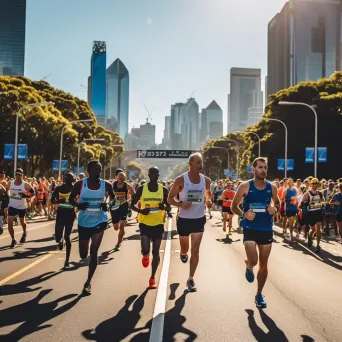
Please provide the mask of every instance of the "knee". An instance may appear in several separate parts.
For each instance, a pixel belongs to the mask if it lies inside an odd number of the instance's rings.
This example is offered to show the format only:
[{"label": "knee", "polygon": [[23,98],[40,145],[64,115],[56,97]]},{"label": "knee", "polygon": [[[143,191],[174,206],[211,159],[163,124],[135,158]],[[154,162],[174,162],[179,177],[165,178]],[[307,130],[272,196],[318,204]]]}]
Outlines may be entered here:
[{"label": "knee", "polygon": [[259,271],[262,272],[267,272],[268,270],[268,266],[267,262],[259,262]]},{"label": "knee", "polygon": [[154,259],[157,258],[161,257],[160,256],[159,250],[153,250],[152,253]]},{"label": "knee", "polygon": [[253,267],[254,267],[258,264],[258,260],[256,258],[254,259],[253,257],[252,259],[248,259],[248,266]]},{"label": "knee", "polygon": [[194,257],[199,257],[199,248],[192,248],[191,251],[191,256]]},{"label": "knee", "polygon": [[118,231],[119,229],[119,224],[114,224],[113,226],[115,231]]}]

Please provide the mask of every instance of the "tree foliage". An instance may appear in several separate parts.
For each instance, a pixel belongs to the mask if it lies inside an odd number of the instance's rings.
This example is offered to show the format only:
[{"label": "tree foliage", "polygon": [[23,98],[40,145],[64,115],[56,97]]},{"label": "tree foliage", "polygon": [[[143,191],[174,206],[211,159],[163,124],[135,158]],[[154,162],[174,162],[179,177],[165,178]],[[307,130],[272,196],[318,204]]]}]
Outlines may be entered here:
[{"label": "tree foliage", "polygon": [[[67,126],[64,133],[63,158],[68,160],[70,165],[76,165],[77,159],[77,145],[85,139],[105,139],[104,143],[83,146],[81,150],[81,166],[85,166],[86,162],[92,159],[99,159],[104,166],[123,150],[123,141],[117,133],[110,132],[101,126],[97,125],[94,114],[86,102],[65,92],[54,88],[44,81],[34,81],[20,76],[16,77],[0,76],[0,111],[1,115],[0,126],[0,142],[1,154],[3,154],[5,143],[14,143],[16,113],[25,105],[38,102],[55,102],[54,106],[33,107],[23,110],[19,116],[19,143],[28,143],[29,163],[20,163],[29,173],[42,173],[51,172],[52,161],[59,158],[61,129],[70,121],[85,119],[94,119],[94,122],[77,123]],[[6,167],[4,161],[2,167]]]},{"label": "tree foliage", "polygon": [[[310,109],[303,106],[280,106],[279,101],[300,102],[317,106],[318,124],[318,147],[328,147],[328,163],[318,163],[318,177],[335,178],[341,177],[342,165],[340,139],[342,128],[342,72],[336,72],[329,78],[320,79],[316,82],[302,82],[295,86],[280,91],[270,96],[263,118],[272,118],[282,120],[288,128],[288,158],[295,160],[295,172],[287,172],[290,176],[303,178],[313,174],[313,164],[305,164],[305,147],[314,147],[314,114]],[[253,134],[232,133],[215,140],[208,141],[203,147],[207,163],[207,168],[211,166],[212,158],[217,157],[224,162],[226,155],[223,150],[210,150],[210,146],[223,146],[229,149],[231,165],[233,169],[236,162],[236,148],[234,144],[228,142],[227,139],[235,140],[239,143],[241,156],[240,165],[240,174],[246,176],[246,168],[258,154],[258,140]],[[261,120],[258,124],[248,127],[244,132],[255,132],[261,137],[261,154],[269,158],[269,176],[283,176],[283,171],[277,171],[277,159],[284,159],[284,134],[284,127],[278,122]]]}]

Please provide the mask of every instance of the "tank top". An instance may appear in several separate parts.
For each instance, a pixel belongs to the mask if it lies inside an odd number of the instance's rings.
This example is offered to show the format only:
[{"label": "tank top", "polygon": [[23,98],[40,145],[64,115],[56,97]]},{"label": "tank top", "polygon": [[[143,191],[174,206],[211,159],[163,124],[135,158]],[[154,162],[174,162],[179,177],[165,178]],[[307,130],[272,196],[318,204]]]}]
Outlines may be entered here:
[{"label": "tank top", "polygon": [[23,210],[27,209],[27,203],[26,198],[21,198],[20,193],[26,194],[25,185],[26,183],[22,181],[21,185],[15,185],[13,180],[10,184],[10,189],[9,206],[16,209]]},{"label": "tank top", "polygon": [[307,212],[312,212],[322,210],[322,195],[319,191],[315,194],[313,194],[310,190],[308,193],[309,197],[309,201],[307,210],[309,211]]},{"label": "tank top", "polygon": [[326,203],[324,210],[326,213],[330,213],[330,212],[334,211],[334,210],[329,203],[334,196],[336,192],[333,190],[329,195],[328,193],[329,189],[325,189],[323,193],[324,198]]},{"label": "tank top", "polygon": [[187,209],[180,208],[179,215],[181,218],[192,219],[196,219],[204,217],[205,213],[205,201],[204,201],[206,185],[205,182],[205,178],[203,174],[200,174],[200,183],[197,184],[191,183],[188,173],[183,173],[184,183],[184,187],[179,194],[179,200],[182,202],[190,202],[193,204]]},{"label": "tank top", "polygon": [[123,204],[127,202],[128,190],[126,182],[125,181],[123,186],[124,187],[118,188],[118,181],[115,181],[113,184],[113,190],[116,196],[115,204],[111,207],[111,210],[117,210]]},{"label": "tank top", "polygon": [[295,188],[290,189],[289,187],[286,191],[286,195],[285,199],[286,205],[286,211],[290,211],[292,212],[297,211],[297,205],[296,207],[297,199],[297,192]]},{"label": "tank top", "polygon": [[241,224],[244,229],[251,229],[261,231],[271,231],[273,228],[273,222],[272,215],[268,214],[267,207],[270,205],[272,196],[272,187],[270,182],[266,180],[266,185],[265,189],[261,190],[257,189],[254,184],[254,180],[253,179],[249,181],[249,189],[248,194],[244,197],[243,204],[243,212],[245,213],[251,208],[256,215],[253,221],[250,221],[244,218],[241,220]]},{"label": "tank top", "polygon": [[338,207],[337,208],[336,212],[338,215],[342,215],[342,193],[340,192],[335,195],[335,200],[340,203]]},{"label": "tank top", "polygon": [[138,214],[138,222],[144,224],[148,226],[156,226],[164,224],[164,217],[165,211],[159,209],[159,203],[163,203],[164,197],[164,192],[162,184],[158,184],[158,188],[157,192],[151,192],[148,188],[148,183],[144,183],[142,193],[140,200],[141,209],[150,208],[150,211],[148,215]]},{"label": "tank top", "polygon": [[226,189],[223,193],[223,205],[221,206],[225,207],[229,207],[227,208],[231,207],[232,202],[235,195],[235,192],[233,191],[229,191],[229,193]]},{"label": "tank top", "polygon": [[108,218],[107,213],[103,211],[100,207],[103,202],[104,203],[106,190],[105,189],[105,181],[100,178],[100,188],[97,190],[90,190],[87,184],[88,178],[84,178],[82,182],[81,192],[80,197],[80,203],[89,202],[87,210],[81,210],[78,217],[78,224],[85,228],[94,228],[101,224],[101,223],[108,222]]},{"label": "tank top", "polygon": [[[44,186],[44,184],[43,183],[39,183],[37,187],[36,186],[37,191],[37,195],[36,196],[37,200],[43,200],[45,195]],[[43,190],[44,191],[39,191],[39,190]]]}]

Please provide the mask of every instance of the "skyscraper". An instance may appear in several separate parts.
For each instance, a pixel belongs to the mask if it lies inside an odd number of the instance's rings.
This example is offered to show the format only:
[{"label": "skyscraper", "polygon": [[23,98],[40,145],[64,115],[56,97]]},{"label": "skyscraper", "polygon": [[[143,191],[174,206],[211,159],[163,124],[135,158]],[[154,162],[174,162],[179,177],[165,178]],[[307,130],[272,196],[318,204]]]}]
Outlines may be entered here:
[{"label": "skyscraper", "polygon": [[91,73],[90,80],[91,88],[88,87],[88,100],[91,100],[89,104],[96,116],[98,124],[105,125],[106,105],[106,42],[100,41],[94,41],[93,45],[91,61]]},{"label": "skyscraper", "polygon": [[205,140],[210,139],[214,139],[223,136],[223,112],[221,108],[214,99],[205,109],[202,109],[201,117],[200,140],[201,145]]},{"label": "skyscraper", "polygon": [[228,133],[243,130],[249,125],[249,120],[248,113],[251,107],[256,111],[263,112],[263,93],[261,90],[261,69],[241,68],[231,68],[230,75],[230,93],[228,96]]},{"label": "skyscraper", "polygon": [[276,14],[270,22],[268,26],[268,82],[267,91],[268,95],[273,94],[280,90],[296,84],[303,81],[315,81],[320,78],[329,76],[334,72],[341,69],[341,0],[317,0],[313,1],[297,0],[291,0],[284,5],[280,13]]},{"label": "skyscraper", "polygon": [[129,109],[129,73],[127,69],[120,59],[116,59],[107,69],[107,90],[106,101],[107,99],[106,118],[107,122],[111,122],[115,121],[116,130],[123,139],[125,139],[128,133]]},{"label": "skyscraper", "polygon": [[25,36],[26,14],[26,0],[1,0],[0,3],[0,75],[24,75],[25,51]]}]

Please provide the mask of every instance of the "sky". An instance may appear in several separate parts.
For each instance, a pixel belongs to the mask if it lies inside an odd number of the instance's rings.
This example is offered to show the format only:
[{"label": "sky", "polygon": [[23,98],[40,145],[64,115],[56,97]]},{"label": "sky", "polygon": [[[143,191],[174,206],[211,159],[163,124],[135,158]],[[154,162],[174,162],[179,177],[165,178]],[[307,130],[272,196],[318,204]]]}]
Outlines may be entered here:
[{"label": "sky", "polygon": [[53,86],[86,100],[87,96],[87,79],[90,73],[90,63],[93,40],[107,41],[107,67],[117,58],[120,58],[128,69],[130,74],[129,127],[138,127],[146,122],[145,104],[150,111],[154,108],[151,123],[156,125],[156,143],[162,143],[165,116],[170,115],[171,103],[184,102],[193,94],[201,109],[207,107],[213,99],[222,107],[225,133],[227,124],[227,95],[230,90],[230,68],[237,67],[262,68],[262,89],[267,70],[267,24],[280,10],[287,0],[95,0],[27,0],[25,76],[35,80],[44,79]]}]

